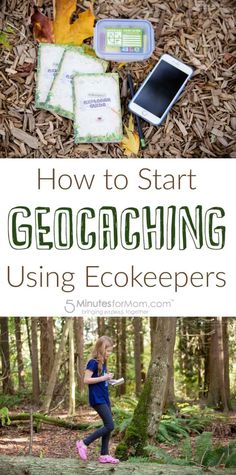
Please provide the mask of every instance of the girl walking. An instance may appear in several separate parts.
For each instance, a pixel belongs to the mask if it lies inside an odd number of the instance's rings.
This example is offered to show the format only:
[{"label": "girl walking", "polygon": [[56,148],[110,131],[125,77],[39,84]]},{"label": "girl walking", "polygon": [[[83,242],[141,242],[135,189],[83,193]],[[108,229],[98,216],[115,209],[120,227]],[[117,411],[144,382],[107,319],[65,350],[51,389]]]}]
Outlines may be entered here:
[{"label": "girl walking", "polygon": [[87,460],[87,447],[96,439],[101,438],[101,454],[98,460],[101,463],[108,463],[115,464],[119,463],[119,460],[109,455],[109,442],[111,433],[114,428],[114,424],[112,416],[109,396],[108,383],[113,377],[113,373],[107,373],[107,361],[113,349],[113,344],[112,339],[106,336],[102,336],[97,341],[91,355],[91,359],[88,361],[85,373],[84,380],[85,384],[88,384],[89,390],[89,404],[99,415],[103,422],[104,426],[100,428],[82,440],[75,443],[80,457],[83,460]]}]

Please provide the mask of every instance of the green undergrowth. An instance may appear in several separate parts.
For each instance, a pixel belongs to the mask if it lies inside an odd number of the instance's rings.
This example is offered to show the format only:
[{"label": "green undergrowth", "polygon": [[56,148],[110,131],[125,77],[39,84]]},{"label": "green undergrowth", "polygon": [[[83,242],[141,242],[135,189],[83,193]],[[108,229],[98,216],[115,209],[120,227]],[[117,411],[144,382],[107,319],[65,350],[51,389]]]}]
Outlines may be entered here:
[{"label": "green undergrowth", "polygon": [[212,410],[207,408],[203,410],[199,410],[196,406],[194,409],[186,407],[184,409],[179,411],[177,415],[173,413],[169,413],[163,416],[159,426],[159,429],[156,438],[159,443],[166,443],[175,445],[177,443],[181,440],[190,436],[198,435],[210,427],[213,421],[217,419],[225,419],[225,416],[218,415]]},{"label": "green undergrowth", "polygon": [[[207,430],[216,419],[225,420],[226,416],[219,414],[208,408],[200,410],[198,406],[192,406],[182,405],[178,410],[177,415],[175,412],[171,411],[164,415],[161,420],[156,437],[157,442],[166,444],[175,445],[182,440],[191,436],[196,436]],[[136,402],[135,400],[128,401],[128,399],[121,402],[117,403],[113,409],[116,433],[124,433],[131,423]]]},{"label": "green undergrowth", "polygon": [[[205,467],[217,467],[222,465],[229,468],[236,467],[236,440],[224,446],[220,445],[213,446],[212,439],[212,433],[208,431],[216,421],[227,422],[228,417],[213,410],[208,408],[203,409],[196,405],[191,406],[186,404],[178,405],[176,412],[172,411],[167,412],[162,418],[156,436],[156,444],[152,445],[148,445],[140,451],[135,450],[135,444],[127,450],[125,443],[128,436],[132,435],[134,403],[131,408],[128,403],[122,405],[119,401],[115,406],[113,411],[115,421],[116,433],[125,434],[118,446],[120,457],[126,460],[128,459],[130,463],[137,461],[141,463],[147,461],[161,464],[194,465]],[[173,457],[171,447],[177,447],[178,451],[178,455]],[[166,445],[166,450],[157,446],[161,443]],[[136,446],[139,442],[139,437],[136,442]]]},{"label": "green undergrowth", "polygon": [[85,391],[81,393],[80,392],[76,390],[76,405],[79,406],[84,406],[88,404],[88,399],[87,392]]},{"label": "green undergrowth", "polygon": [[0,410],[0,425],[4,426],[6,425],[10,425],[11,422],[9,416],[9,411],[7,407],[1,407]]},{"label": "green undergrowth", "polygon": [[223,465],[226,468],[236,468],[236,440],[231,441],[230,443],[224,446],[221,445],[213,446],[212,437],[212,432],[204,432],[196,437],[193,444],[190,437],[186,438],[179,447],[180,457],[175,457],[170,454],[164,449],[151,445],[146,446],[145,449],[146,453],[159,464],[189,465],[193,465],[205,467],[218,467]]},{"label": "green undergrowth", "polygon": [[25,390],[21,390],[16,393],[18,394],[9,395],[11,394],[0,394],[0,408],[2,407],[6,407],[9,409],[14,408],[17,406],[19,406],[25,402],[30,400],[31,394],[29,393],[30,392]]}]

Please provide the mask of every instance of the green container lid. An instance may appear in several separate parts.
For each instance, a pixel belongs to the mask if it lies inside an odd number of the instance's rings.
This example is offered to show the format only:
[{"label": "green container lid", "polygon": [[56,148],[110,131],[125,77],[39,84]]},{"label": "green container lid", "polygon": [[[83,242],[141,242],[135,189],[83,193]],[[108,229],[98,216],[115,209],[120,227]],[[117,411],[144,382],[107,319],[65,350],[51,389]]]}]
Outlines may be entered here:
[{"label": "green container lid", "polygon": [[121,62],[142,61],[148,59],[154,51],[154,30],[152,25],[148,20],[134,19],[104,19],[97,22],[94,35],[94,48],[98,57],[112,61]]}]

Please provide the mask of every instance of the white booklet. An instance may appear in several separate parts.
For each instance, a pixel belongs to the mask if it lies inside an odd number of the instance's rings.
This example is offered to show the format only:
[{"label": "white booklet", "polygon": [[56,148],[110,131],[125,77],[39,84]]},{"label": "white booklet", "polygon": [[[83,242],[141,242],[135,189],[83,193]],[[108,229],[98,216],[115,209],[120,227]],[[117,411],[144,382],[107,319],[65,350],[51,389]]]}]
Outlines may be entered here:
[{"label": "white booklet", "polygon": [[113,379],[108,381],[110,385],[115,386],[116,386],[120,385],[124,383],[124,379],[123,377],[119,379]]},{"label": "white booklet", "polygon": [[50,110],[54,111],[61,115],[71,119],[73,119],[73,101],[72,82],[73,76],[77,73],[103,73],[106,71],[108,64],[107,62],[86,54],[84,53],[82,49],[71,46],[72,47],[67,47],[64,53],[59,66],[58,71],[55,77],[47,99],[46,107]]},{"label": "white booklet", "polygon": [[35,106],[38,108],[45,108],[46,102],[47,97],[55,76],[58,70],[59,65],[66,47],[62,45],[51,44],[45,43],[41,43],[38,48],[38,61],[37,68],[36,87]]},{"label": "white booklet", "polygon": [[109,143],[122,141],[123,137],[120,97],[119,82],[118,73],[109,73],[105,74],[76,74],[73,80],[74,92],[74,133],[75,143],[98,143],[105,142]]}]

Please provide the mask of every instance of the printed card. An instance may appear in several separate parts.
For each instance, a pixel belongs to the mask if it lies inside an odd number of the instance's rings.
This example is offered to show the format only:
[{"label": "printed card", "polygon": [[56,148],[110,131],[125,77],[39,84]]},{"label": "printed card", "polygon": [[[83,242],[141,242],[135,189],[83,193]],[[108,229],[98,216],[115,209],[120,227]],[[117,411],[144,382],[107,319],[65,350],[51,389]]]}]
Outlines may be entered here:
[{"label": "printed card", "polygon": [[65,52],[62,58],[60,66],[49,93],[47,101],[47,108],[56,112],[68,118],[73,119],[73,103],[72,80],[73,76],[77,73],[104,73],[107,68],[107,62],[85,54],[81,48],[69,47]]},{"label": "printed card", "polygon": [[66,46],[60,45],[50,44],[44,43],[40,43],[38,50],[38,55],[37,78],[36,87],[35,106],[38,108],[46,108],[46,100],[55,76],[56,74]]},{"label": "printed card", "polygon": [[119,84],[119,78],[116,73],[106,74],[92,74],[76,75],[73,82],[74,88],[74,129],[75,143],[85,142],[89,143],[94,142],[119,142],[123,139]]}]

